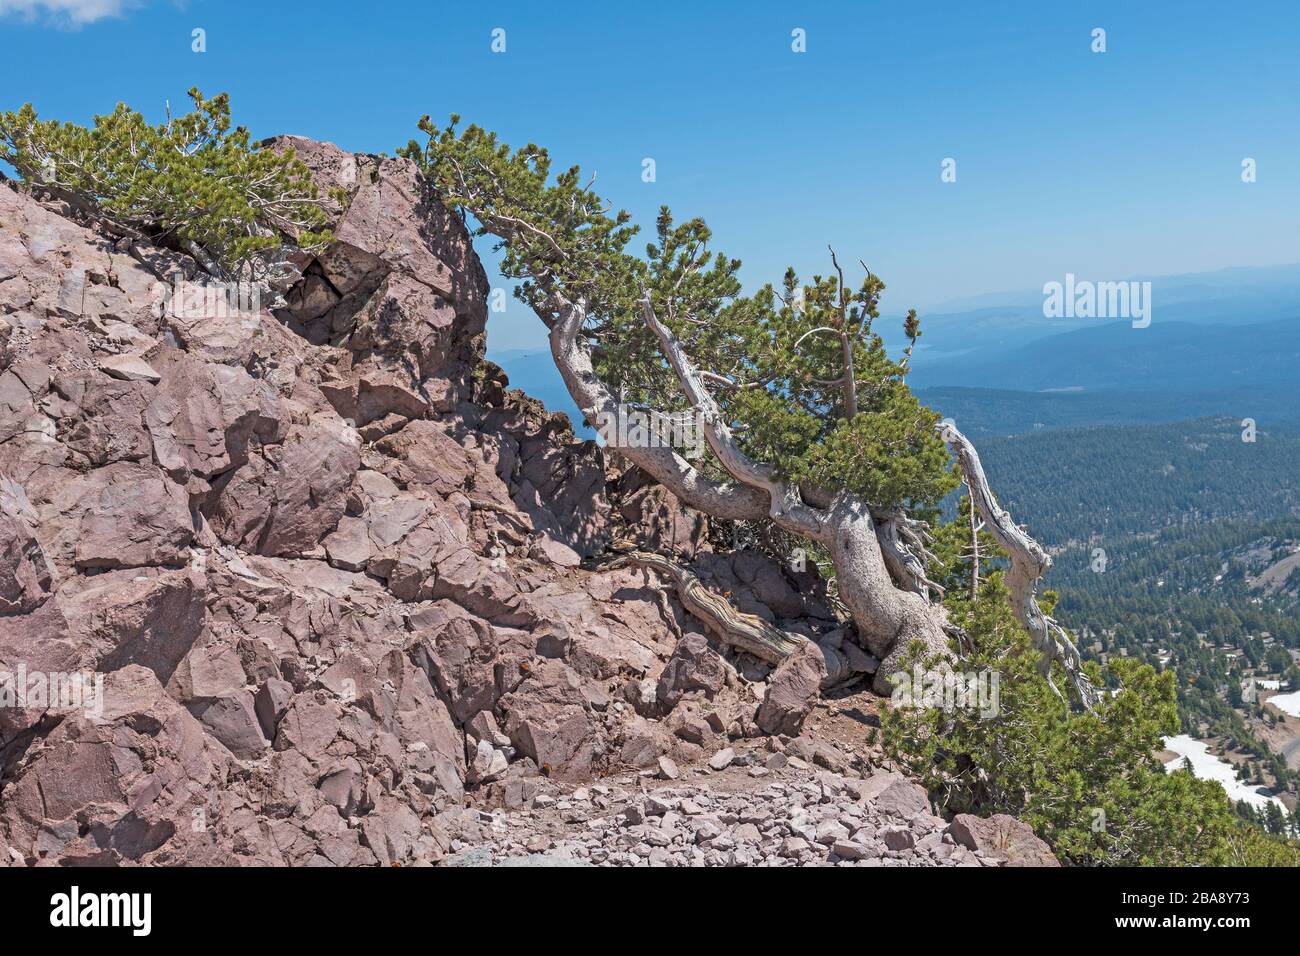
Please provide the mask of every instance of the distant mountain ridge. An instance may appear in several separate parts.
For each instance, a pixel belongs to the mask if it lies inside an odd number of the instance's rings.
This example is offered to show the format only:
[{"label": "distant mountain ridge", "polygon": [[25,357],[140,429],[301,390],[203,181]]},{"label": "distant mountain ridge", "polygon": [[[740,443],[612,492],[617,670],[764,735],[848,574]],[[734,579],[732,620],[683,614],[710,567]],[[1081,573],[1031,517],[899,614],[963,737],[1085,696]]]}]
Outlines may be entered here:
[{"label": "distant mountain ridge", "polygon": [[1300,382],[1300,319],[1290,318],[1264,323],[1229,326],[1155,321],[1149,328],[1135,329],[1126,321],[1112,321],[1107,325],[1064,333],[989,354],[935,364],[918,363],[908,380],[915,389],[943,385],[1036,391],[1063,390],[1184,391],[1197,393]]},{"label": "distant mountain ridge", "polygon": [[1253,417],[1261,424],[1300,422],[1300,388],[1288,384],[1198,393],[1152,391],[1034,392],[954,386],[938,386],[916,390],[919,398],[925,405],[956,421],[967,435],[974,437],[1029,434],[1060,429],[1099,426],[1147,426],[1213,416]]},{"label": "distant mountain ridge", "polygon": [[[1274,423],[1300,419],[1300,266],[1296,264],[1152,278],[1152,325],[1136,329],[1125,319],[1047,319],[1042,314],[1042,293],[1031,290],[980,296],[949,304],[955,310],[922,316],[923,333],[908,381],[926,403],[958,421],[969,434],[1013,434],[1092,425],[1148,425],[1214,415],[1245,417]],[[490,350],[488,356],[505,370],[512,384],[541,399],[550,410],[568,412],[581,436],[594,437],[592,430],[584,428],[546,349]],[[901,318],[883,316],[874,324],[896,356],[902,348]]]},{"label": "distant mountain ridge", "polygon": [[[1153,324],[1172,322],[1223,325],[1255,324],[1300,316],[1300,264],[1265,267],[1234,267],[1211,272],[1164,276],[1110,277],[1078,276],[1082,279],[1121,278],[1125,281],[1148,281],[1152,283]],[[1031,341],[1068,332],[1117,324],[1116,319],[1048,319],[1044,314],[1042,288],[987,294],[954,300],[921,312],[924,334],[916,352],[920,365],[929,365],[968,354],[973,350],[1000,350],[1021,346]],[[885,315],[875,325],[891,349],[903,348],[902,315]],[[1046,276],[1044,281],[1061,281],[1064,276]]]}]

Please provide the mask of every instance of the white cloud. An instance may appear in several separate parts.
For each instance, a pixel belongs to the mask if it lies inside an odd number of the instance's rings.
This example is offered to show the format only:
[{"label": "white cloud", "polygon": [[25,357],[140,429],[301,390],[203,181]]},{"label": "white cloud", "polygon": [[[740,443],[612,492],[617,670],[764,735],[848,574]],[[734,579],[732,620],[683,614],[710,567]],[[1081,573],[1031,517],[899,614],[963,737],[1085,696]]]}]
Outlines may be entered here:
[{"label": "white cloud", "polygon": [[125,10],[136,5],[135,0],[0,0],[0,16],[13,14],[28,20],[42,17],[60,26],[80,27],[108,17],[119,17]]}]

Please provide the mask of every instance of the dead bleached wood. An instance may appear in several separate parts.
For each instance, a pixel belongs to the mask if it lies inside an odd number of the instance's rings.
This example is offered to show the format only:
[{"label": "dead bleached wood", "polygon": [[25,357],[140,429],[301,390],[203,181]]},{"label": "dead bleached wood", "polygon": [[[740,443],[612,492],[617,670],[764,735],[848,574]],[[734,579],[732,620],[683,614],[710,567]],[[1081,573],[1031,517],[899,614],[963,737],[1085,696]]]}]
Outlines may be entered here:
[{"label": "dead bleached wood", "polygon": [[685,609],[699,620],[721,641],[772,665],[778,664],[808,640],[807,636],[781,630],[759,617],[739,612],[724,598],[708,590],[694,574],[664,556],[648,552],[632,552],[621,555],[604,567],[610,570],[633,565],[654,570],[668,579]]},{"label": "dead bleached wood", "polygon": [[[701,583],[696,575],[662,555],[639,551],[620,555],[604,567],[609,570],[630,566],[637,566],[656,571],[668,580],[685,610],[702,622],[719,641],[775,666],[799,648],[811,642],[805,635],[780,629],[758,616],[740,612],[725,598],[712,592]],[[851,677],[852,672],[846,659],[836,650],[823,646],[821,650],[827,666],[827,674],[823,682],[825,688]]]},{"label": "dead bleached wood", "polygon": [[948,420],[937,425],[937,431],[956,456],[974,508],[999,544],[1008,553],[1010,564],[1005,576],[1011,607],[1041,653],[1040,669],[1055,693],[1061,695],[1051,676],[1051,665],[1054,660],[1061,665],[1073,690],[1084,707],[1091,711],[1099,699],[1098,691],[1084,671],[1081,656],[1066,632],[1056,621],[1043,612],[1036,599],[1037,583],[1052,565],[1050,557],[1037,541],[1013,521],[1009,513],[999,505],[990,488],[977,452],[971,442]]},{"label": "dead bleached wood", "polygon": [[[671,447],[640,447],[618,444],[616,436],[606,436],[615,439],[609,444],[648,473],[687,505],[722,520],[760,520],[766,513],[766,501],[761,492],[746,485],[715,481],[702,474]],[[589,348],[579,335],[586,317],[584,304],[569,301],[557,292],[551,295],[555,318],[551,324],[549,338],[552,356],[570,394],[587,422],[594,427],[603,418],[618,418],[618,402],[595,374]]]}]

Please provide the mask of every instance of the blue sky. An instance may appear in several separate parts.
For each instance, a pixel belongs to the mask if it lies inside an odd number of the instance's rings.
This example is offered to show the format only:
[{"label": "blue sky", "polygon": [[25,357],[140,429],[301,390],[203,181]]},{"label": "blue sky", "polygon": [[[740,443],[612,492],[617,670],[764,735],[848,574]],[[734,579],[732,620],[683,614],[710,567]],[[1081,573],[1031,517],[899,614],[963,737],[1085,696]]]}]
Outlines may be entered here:
[{"label": "blue sky", "polygon": [[[660,203],[710,221],[719,247],[744,260],[746,282],[777,281],[788,263],[806,273],[827,268],[828,241],[850,263],[862,258],[888,282],[887,312],[1005,289],[1035,288],[1068,272],[1100,279],[1300,261],[1300,13],[1289,3],[1207,4],[958,3],[484,3],[301,3],[140,0],[0,0],[0,110],[31,100],[42,115],[84,122],[122,100],[160,119],[165,99],[183,105],[188,86],[231,93],[236,119],[259,136],[288,132],[332,140],[351,150],[390,151],[414,135],[417,116],[459,113],[513,141],[546,144],[559,162],[597,171],[600,192],[650,226]],[[508,314],[491,319],[491,344],[496,350],[539,345],[542,327],[513,299]],[[1107,30],[1107,53],[1090,52],[1092,28]],[[1242,158],[1257,160],[1258,182],[1241,183]],[[207,53],[191,52],[191,30],[206,30]],[[957,160],[957,182],[940,182],[940,163]],[[491,52],[491,30],[506,29],[506,53]],[[790,50],[794,28],[806,30],[807,53]],[[645,156],[656,160],[657,182],[640,179]]]}]

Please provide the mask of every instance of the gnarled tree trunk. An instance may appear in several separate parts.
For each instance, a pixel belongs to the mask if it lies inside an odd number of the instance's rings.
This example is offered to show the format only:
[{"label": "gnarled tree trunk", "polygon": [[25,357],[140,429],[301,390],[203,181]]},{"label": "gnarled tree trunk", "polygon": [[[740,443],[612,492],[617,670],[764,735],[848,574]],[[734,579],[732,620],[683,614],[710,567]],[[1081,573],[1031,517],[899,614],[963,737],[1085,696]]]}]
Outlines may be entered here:
[{"label": "gnarled tree trunk", "polygon": [[[915,647],[926,656],[951,657],[945,609],[930,598],[936,588],[927,578],[915,526],[901,511],[878,520],[868,503],[848,491],[799,488],[779,478],[771,466],[752,460],[740,449],[700,373],[669,328],[657,319],[647,298],[643,305],[645,317],[675,373],[683,393],[704,423],[706,442],[733,482],[711,480],[671,448],[619,446],[616,434],[605,438],[689,506],[720,519],[753,521],[768,518],[784,530],[826,545],[835,566],[840,594],[866,647],[883,660],[874,680],[875,691],[888,694],[901,663]],[[1079,667],[1078,654],[1062,630],[1039,610],[1034,600],[1036,581],[1050,564],[1040,546],[1015,526],[994,501],[971,445],[952,424],[943,424],[940,434],[956,451],[977,507],[1013,560],[1008,576],[1013,608],[1044,653],[1044,661],[1060,660],[1085,706],[1091,706],[1095,695]],[[617,414],[617,402],[595,373],[588,347],[581,337],[585,308],[554,292],[550,300],[556,317],[550,327],[551,353],[573,399],[590,424]]]}]

